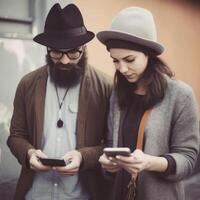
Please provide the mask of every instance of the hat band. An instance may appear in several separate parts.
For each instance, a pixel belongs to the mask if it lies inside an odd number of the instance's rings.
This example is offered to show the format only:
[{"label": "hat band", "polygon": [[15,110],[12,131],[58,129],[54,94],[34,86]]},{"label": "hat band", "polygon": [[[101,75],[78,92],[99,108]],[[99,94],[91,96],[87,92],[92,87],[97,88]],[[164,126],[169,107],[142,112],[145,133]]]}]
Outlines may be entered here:
[{"label": "hat band", "polygon": [[58,35],[62,34],[64,36],[73,36],[71,37],[76,36],[83,35],[87,33],[87,31],[85,27],[83,25],[82,27],[74,28],[69,30],[59,31],[61,30],[57,31],[49,30],[45,30],[44,34],[45,32],[45,34],[54,35]]},{"label": "hat band", "polygon": [[133,50],[142,52],[148,55],[157,53],[155,51],[155,50],[149,47],[142,45],[132,42],[124,40],[116,39],[110,39],[105,42],[106,47],[108,51],[112,48],[119,48]]}]

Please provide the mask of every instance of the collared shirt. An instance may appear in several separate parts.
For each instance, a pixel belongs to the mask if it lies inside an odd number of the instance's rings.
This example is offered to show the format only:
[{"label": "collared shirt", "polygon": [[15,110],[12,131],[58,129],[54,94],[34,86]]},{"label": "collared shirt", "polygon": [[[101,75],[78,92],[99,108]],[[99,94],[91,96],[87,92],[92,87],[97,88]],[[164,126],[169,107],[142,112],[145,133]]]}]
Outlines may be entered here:
[{"label": "collared shirt", "polygon": [[[80,88],[80,84],[77,85],[69,89],[61,107],[61,118],[64,123],[63,127],[59,128],[57,126],[57,122],[59,118],[59,103],[58,101],[55,87],[48,76],[47,84],[45,104],[44,127],[41,150],[50,158],[62,158],[67,152],[75,149],[76,145],[76,125],[78,109],[78,103]],[[82,188],[80,182],[78,173],[72,176],[61,175],[53,170],[48,172],[39,172],[35,173],[33,184],[26,196],[26,200],[79,200],[88,200],[89,196]],[[58,95],[61,102],[67,89],[63,88],[58,88]]]}]

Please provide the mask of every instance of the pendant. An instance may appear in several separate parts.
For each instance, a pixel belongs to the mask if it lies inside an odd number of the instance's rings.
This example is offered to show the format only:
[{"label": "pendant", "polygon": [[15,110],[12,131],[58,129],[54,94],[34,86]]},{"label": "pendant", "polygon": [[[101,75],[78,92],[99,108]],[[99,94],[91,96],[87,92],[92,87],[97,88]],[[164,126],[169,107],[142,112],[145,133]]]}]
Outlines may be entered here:
[{"label": "pendant", "polygon": [[62,120],[60,118],[57,122],[57,127],[59,128],[63,127],[63,123],[64,124]]}]

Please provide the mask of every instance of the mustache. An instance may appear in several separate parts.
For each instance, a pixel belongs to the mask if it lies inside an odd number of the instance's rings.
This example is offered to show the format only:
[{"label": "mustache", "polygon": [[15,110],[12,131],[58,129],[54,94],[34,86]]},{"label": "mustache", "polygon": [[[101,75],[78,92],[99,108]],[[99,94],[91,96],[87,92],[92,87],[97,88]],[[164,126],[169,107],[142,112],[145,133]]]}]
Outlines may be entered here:
[{"label": "mustache", "polygon": [[65,71],[76,70],[80,70],[81,67],[79,65],[72,63],[65,64],[61,63],[56,63],[55,65],[54,63],[54,68],[55,68],[61,71]]}]

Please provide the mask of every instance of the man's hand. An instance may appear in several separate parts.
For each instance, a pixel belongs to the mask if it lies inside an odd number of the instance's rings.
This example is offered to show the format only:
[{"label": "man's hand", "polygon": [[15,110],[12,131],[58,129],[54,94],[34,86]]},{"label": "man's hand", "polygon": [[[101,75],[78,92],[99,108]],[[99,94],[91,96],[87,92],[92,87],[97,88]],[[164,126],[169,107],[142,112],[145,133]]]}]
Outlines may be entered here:
[{"label": "man's hand", "polygon": [[76,174],[79,170],[82,160],[82,156],[80,152],[76,150],[72,150],[74,151],[71,151],[67,153],[63,156],[63,158],[66,162],[70,162],[65,166],[63,167],[53,167],[53,169],[57,171],[61,174],[66,175],[72,175]]},{"label": "man's hand", "polygon": [[118,171],[122,168],[118,165],[110,159],[112,158],[108,158],[104,153],[99,159],[99,161],[101,164],[102,168],[109,172],[112,172],[113,173]]},{"label": "man's hand", "polygon": [[29,149],[28,153],[28,157],[30,166],[31,169],[35,171],[48,171],[52,169],[50,166],[46,166],[42,164],[39,160],[39,158],[47,158],[47,157],[42,151],[38,149],[39,150],[33,149]]}]

